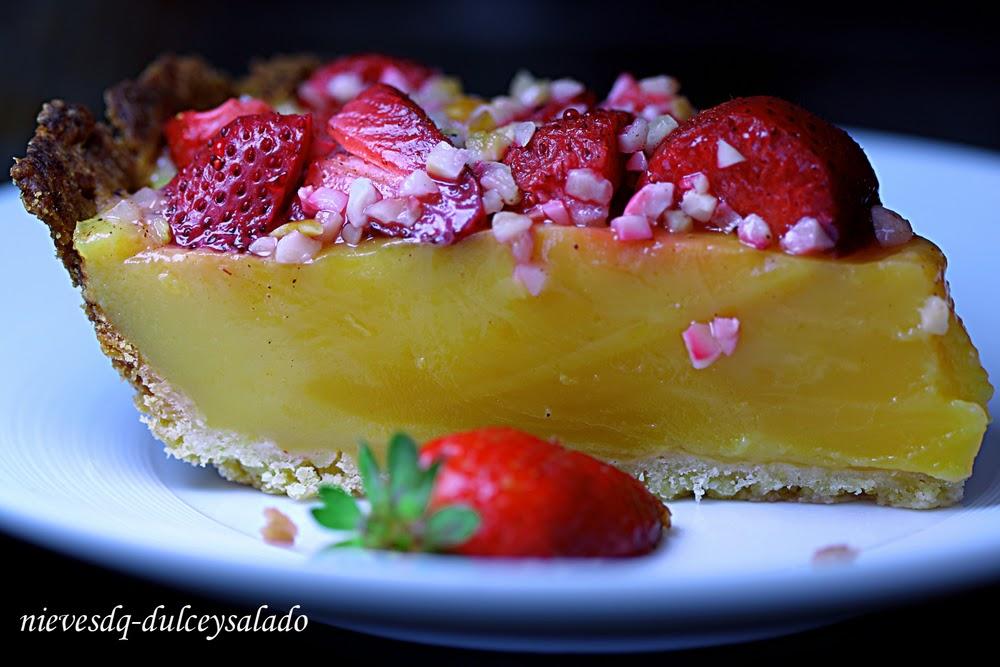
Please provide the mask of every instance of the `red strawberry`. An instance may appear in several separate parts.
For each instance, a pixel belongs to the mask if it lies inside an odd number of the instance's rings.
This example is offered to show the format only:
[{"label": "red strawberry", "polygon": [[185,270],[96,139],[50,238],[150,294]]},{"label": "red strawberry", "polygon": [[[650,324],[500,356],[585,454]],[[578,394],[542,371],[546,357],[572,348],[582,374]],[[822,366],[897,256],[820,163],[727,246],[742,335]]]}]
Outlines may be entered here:
[{"label": "red strawberry", "polygon": [[359,54],[339,58],[315,71],[309,79],[299,87],[299,96],[304,103],[314,110],[335,111],[369,86],[379,82],[391,85],[408,93],[414,92],[434,73],[433,69],[409,60],[377,54]]},{"label": "red strawberry", "polygon": [[586,210],[604,208],[602,220],[607,217],[607,202],[585,202],[567,194],[566,187],[570,170],[588,169],[611,183],[613,189],[617,189],[621,181],[625,156],[618,149],[618,135],[631,120],[630,114],[618,111],[596,110],[582,114],[569,109],[561,118],[548,122],[537,129],[526,146],[510,148],[503,161],[510,167],[515,180],[523,194],[522,209],[526,210],[550,200],[561,200],[571,211],[578,224],[599,221],[595,219],[586,220],[583,216],[592,217]]},{"label": "red strawberry", "polygon": [[653,551],[670,525],[670,511],[636,479],[598,460],[513,429],[495,427],[447,436],[427,443],[419,452],[416,442],[399,432],[390,439],[384,470],[380,466],[365,442],[358,449],[358,467],[368,504],[367,511],[341,488],[324,486],[318,490],[322,505],[312,508],[312,515],[323,527],[350,533],[338,545],[402,551],[442,551],[473,556],[526,557],[635,557]]},{"label": "red strawberry", "polygon": [[431,150],[445,138],[423,110],[402,92],[388,85],[376,84],[347,105],[329,121],[330,132],[346,151],[387,170],[405,174],[417,169],[423,169]]},{"label": "red strawberry", "polygon": [[431,441],[420,449],[420,463],[425,467],[436,461],[442,462],[430,500],[430,509],[457,504],[469,506],[479,514],[480,526],[470,540],[452,549],[459,554],[487,556],[583,557],[615,557],[639,555],[651,551],[661,540],[664,528],[669,526],[669,511],[637,480],[609,465],[577,452],[513,429],[496,427],[452,435]]},{"label": "red strawberry", "polygon": [[202,148],[215,136],[218,131],[240,116],[271,112],[271,106],[260,100],[248,97],[230,99],[214,109],[203,111],[186,111],[177,114],[165,123],[164,132],[170,156],[176,167],[180,169],[187,165]]},{"label": "red strawberry", "polygon": [[[756,214],[766,221],[776,238],[782,238],[787,230],[804,217],[814,218],[840,251],[854,247],[871,238],[870,208],[879,202],[877,178],[864,153],[848,134],[796,105],[770,96],[735,99],[700,113],[669,134],[650,158],[646,181],[668,181],[679,187],[684,176],[700,171],[708,177],[709,192],[741,216]],[[733,156],[725,144],[733,148],[744,160],[720,167],[723,153]]]},{"label": "red strawberry", "polygon": [[[402,180],[414,171],[424,170],[432,149],[446,139],[422,109],[405,95],[391,86],[375,83],[330,119],[330,132],[345,151],[332,154],[328,159],[311,165],[306,181],[307,185],[329,187],[345,193],[357,177],[368,177],[384,198],[398,197]],[[386,235],[413,238],[425,242],[449,244],[481,228],[485,221],[479,184],[469,169],[465,167],[455,182],[435,179],[440,193],[421,197],[421,215],[413,225],[372,221],[372,228]]]},{"label": "red strawberry", "polygon": [[205,247],[221,251],[246,250],[254,239],[268,233],[284,221],[285,208],[294,192],[308,152],[311,136],[311,117],[307,115],[283,115],[267,113],[240,117],[226,125],[165,188],[167,218],[177,243],[184,247]]}]

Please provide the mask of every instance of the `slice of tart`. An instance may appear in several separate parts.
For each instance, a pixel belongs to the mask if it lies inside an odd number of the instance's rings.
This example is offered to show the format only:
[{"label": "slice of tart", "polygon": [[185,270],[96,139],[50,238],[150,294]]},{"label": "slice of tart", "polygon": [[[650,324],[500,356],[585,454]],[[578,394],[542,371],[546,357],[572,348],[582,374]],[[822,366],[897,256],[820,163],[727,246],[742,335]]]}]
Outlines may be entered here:
[{"label": "slice of tart", "polygon": [[366,54],[319,66],[310,58],[286,58],[256,65],[248,79],[234,83],[196,60],[167,58],[108,93],[109,124],[99,123],[81,106],[46,104],[28,151],[11,172],[28,208],[50,227],[59,255],[82,292],[103,349],[135,391],[142,417],[170,454],[270,492],[305,498],[326,482],[356,491],[355,447],[359,437],[378,444],[401,428],[420,438],[487,425],[511,425],[617,463],[666,499],[685,496],[826,502],[863,498],[894,506],[928,508],[958,502],[987,426],[991,386],[948,294],[941,251],[879,202],[875,175],[860,149],[842,132],[788,103],[768,98],[737,100],[693,116],[672,79],[621,77],[603,103],[576,81],[516,78],[509,95],[487,100],[465,95],[452,79],[409,61]]}]

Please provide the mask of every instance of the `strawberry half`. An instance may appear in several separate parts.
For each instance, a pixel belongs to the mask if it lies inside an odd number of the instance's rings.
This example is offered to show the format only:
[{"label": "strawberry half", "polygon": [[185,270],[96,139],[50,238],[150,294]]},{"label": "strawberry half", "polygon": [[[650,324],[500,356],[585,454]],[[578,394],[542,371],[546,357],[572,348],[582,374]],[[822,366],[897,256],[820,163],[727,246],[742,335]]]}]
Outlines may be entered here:
[{"label": "strawberry half", "polygon": [[669,511],[640,482],[615,468],[586,455],[514,429],[496,427],[452,435],[428,442],[420,450],[420,463],[426,467],[439,460],[441,465],[430,501],[430,509],[458,504],[470,507],[479,514],[479,528],[470,539],[452,550],[458,554],[488,556],[581,557],[617,557],[642,555],[656,547],[669,523]]},{"label": "strawberry half", "polygon": [[283,222],[286,207],[296,186],[308,153],[311,136],[311,117],[307,115],[285,115],[268,113],[240,117],[227,124],[164,189],[166,204],[165,212],[176,242],[183,247],[204,247],[221,251],[246,250],[254,239],[266,234]]},{"label": "strawberry half", "polygon": [[511,147],[504,159],[523,195],[521,208],[526,211],[551,200],[559,200],[568,208],[576,223],[583,225],[603,222],[607,218],[609,201],[581,199],[567,191],[567,185],[573,170],[590,170],[596,176],[609,182],[613,192],[620,186],[626,156],[618,150],[618,135],[631,120],[631,115],[620,111],[595,110],[582,114],[569,109],[558,119],[548,122],[537,129],[525,147]]},{"label": "strawberry half", "polygon": [[435,70],[413,61],[379,54],[359,54],[339,58],[319,68],[299,88],[299,98],[311,109],[333,112],[375,83],[387,83],[407,93],[415,92],[429,78],[435,74]]},{"label": "strawberry half", "polygon": [[266,102],[250,97],[230,98],[214,109],[203,111],[187,111],[176,114],[164,124],[164,133],[170,156],[175,166],[180,169],[189,164],[196,154],[224,127],[237,118],[242,116],[266,113],[272,110]]},{"label": "strawberry half", "polygon": [[[757,215],[764,219],[776,238],[782,239],[790,228],[804,218],[814,218],[839,251],[862,245],[873,236],[869,209],[879,202],[877,177],[863,151],[847,133],[790,102],[771,97],[752,97],[736,99],[701,112],[668,135],[650,159],[645,182],[670,182],[683,191],[684,177],[699,172],[707,176],[709,193],[740,216]],[[708,222],[704,226],[711,229],[720,226]]]},{"label": "strawberry half", "polygon": [[[432,150],[446,138],[421,108],[399,90],[385,84],[374,84],[330,119],[329,130],[344,150],[311,166],[305,184],[317,187],[329,187],[346,194],[355,178],[368,177],[384,199],[398,197],[403,179],[415,171],[424,170]],[[420,196],[421,214],[412,225],[371,220],[372,229],[389,236],[413,238],[423,242],[449,244],[481,228],[485,221],[480,186],[471,171],[465,166],[455,181],[434,179],[438,193]]]}]

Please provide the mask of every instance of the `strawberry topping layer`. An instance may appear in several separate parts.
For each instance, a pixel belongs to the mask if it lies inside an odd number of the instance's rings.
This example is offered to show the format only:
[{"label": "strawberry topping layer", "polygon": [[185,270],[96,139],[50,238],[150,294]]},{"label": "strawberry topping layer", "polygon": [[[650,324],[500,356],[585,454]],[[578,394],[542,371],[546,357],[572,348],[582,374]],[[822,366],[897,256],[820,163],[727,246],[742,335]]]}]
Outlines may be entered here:
[{"label": "strawberry topping layer", "polygon": [[[183,246],[242,251],[267,234],[251,251],[260,257],[313,259],[326,245],[343,241],[352,245],[378,235],[446,245],[484,228],[517,219],[516,234],[498,230],[531,294],[545,285],[545,266],[536,262],[532,225],[547,224],[608,227],[616,241],[640,244],[655,241],[658,227],[672,234],[707,232],[732,234],[747,247],[797,254],[842,254],[868,243],[899,244],[908,240],[906,220],[880,206],[876,176],[862,150],[846,133],[789,102],[769,97],[739,98],[694,115],[676,80],[665,75],[638,79],[622,73],[597,109],[595,95],[576,79],[539,79],[522,70],[514,77],[508,92],[489,101],[462,93],[461,83],[417,62],[375,54],[342,57],[319,69],[298,88],[298,102],[308,110],[304,116],[278,116],[264,100],[233,98],[213,110],[181,112],[164,125],[168,153],[180,172],[162,193],[177,243]],[[266,163],[249,159],[266,153]]]},{"label": "strawberry topping layer", "polygon": [[221,251],[235,250],[246,251],[255,239],[269,232],[287,219],[286,208],[297,186],[308,152],[311,135],[311,117],[307,115],[284,115],[267,113],[239,117],[221,129],[207,146],[164,187],[165,213],[177,244],[191,248],[203,247]]},{"label": "strawberry topping layer", "polygon": [[[756,214],[789,252],[814,252],[831,248],[848,249],[862,244],[872,238],[871,207],[879,203],[877,178],[862,150],[843,130],[788,102],[770,96],[736,99],[705,111],[679,126],[662,141],[650,160],[645,182],[669,182],[689,201],[687,213],[704,229],[725,229],[732,221]],[[723,216],[723,206],[735,215]],[[794,228],[794,238],[785,237]]]}]

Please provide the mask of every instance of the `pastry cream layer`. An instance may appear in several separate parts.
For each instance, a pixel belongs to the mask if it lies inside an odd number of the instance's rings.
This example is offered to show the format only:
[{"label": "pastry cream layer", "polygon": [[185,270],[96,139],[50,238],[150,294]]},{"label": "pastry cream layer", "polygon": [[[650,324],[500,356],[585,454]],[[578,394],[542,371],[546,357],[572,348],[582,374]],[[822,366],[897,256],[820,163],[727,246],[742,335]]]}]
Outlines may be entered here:
[{"label": "pastry cream layer", "polygon": [[[658,235],[653,243],[616,243],[607,229],[536,227],[536,261],[546,267],[549,281],[535,298],[513,280],[511,253],[486,231],[447,248],[384,240],[328,248],[310,265],[284,265],[250,256],[154,247],[135,227],[96,219],[79,224],[74,242],[84,260],[87,295],[156,372],[194,403],[208,426],[273,442],[289,452],[354,451],[358,437],[379,443],[400,428],[420,438],[491,424],[513,425],[607,459],[625,462],[672,452],[734,462],[900,470],[956,482],[969,476],[989,418],[985,408],[992,391],[967,333],[951,309],[943,277],[945,259],[934,245],[918,237],[895,249],[869,251],[847,259],[806,258],[745,248],[732,237],[715,234]],[[709,321],[716,315],[739,318],[742,330],[735,352],[701,371],[693,368],[680,334],[693,321]],[[948,302],[947,329],[921,326],[921,312],[931,296]]]}]

